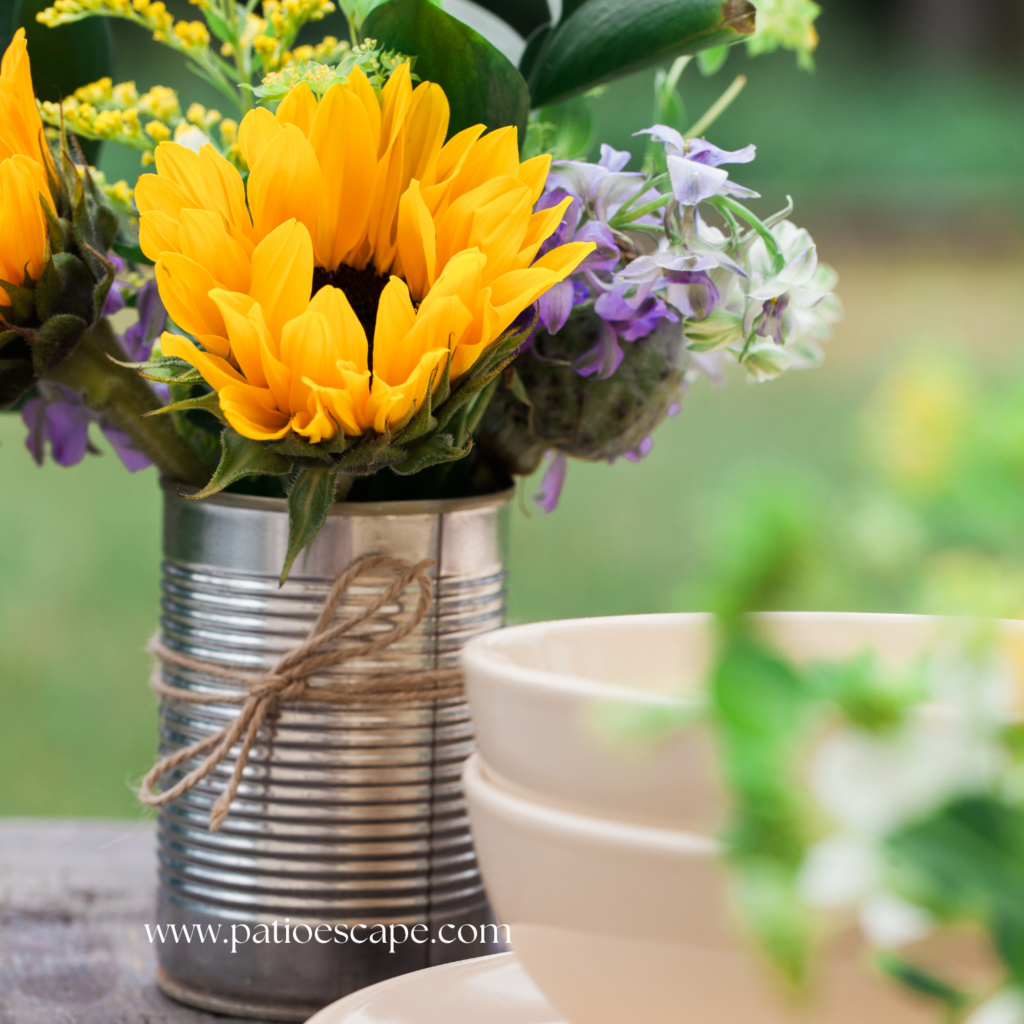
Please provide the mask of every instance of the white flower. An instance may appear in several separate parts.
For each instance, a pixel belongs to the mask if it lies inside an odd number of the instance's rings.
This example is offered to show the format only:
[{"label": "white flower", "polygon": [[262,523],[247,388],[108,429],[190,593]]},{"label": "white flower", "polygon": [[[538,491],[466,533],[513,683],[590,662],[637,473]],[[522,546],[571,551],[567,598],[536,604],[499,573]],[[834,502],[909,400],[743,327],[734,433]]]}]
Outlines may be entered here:
[{"label": "white flower", "polygon": [[924,939],[930,934],[934,926],[933,919],[926,911],[890,892],[880,891],[868,898],[862,905],[860,911],[860,923],[862,932],[869,943],[877,948],[890,950],[899,948]]},{"label": "white flower", "polygon": [[197,126],[193,125],[187,125],[183,121],[175,131],[174,141],[179,144],[193,151],[198,153],[202,146],[210,143],[210,137]]},{"label": "white flower", "polygon": [[1018,989],[1004,989],[989,999],[975,1010],[965,1019],[964,1024],[1024,1024],[1024,995]]}]

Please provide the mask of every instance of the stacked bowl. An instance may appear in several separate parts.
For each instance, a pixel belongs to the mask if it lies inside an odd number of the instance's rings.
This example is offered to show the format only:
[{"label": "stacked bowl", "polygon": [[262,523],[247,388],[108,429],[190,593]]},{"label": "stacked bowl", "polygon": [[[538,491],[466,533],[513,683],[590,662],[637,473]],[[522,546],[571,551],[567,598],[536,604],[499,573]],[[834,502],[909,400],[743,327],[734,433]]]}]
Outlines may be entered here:
[{"label": "stacked bowl", "polygon": [[[540,623],[506,629],[471,641],[463,657],[479,749],[465,768],[464,782],[481,873],[499,920],[506,924],[520,962],[550,1002],[572,1024],[737,1024],[863,1024],[930,1024],[935,1018],[934,1003],[912,997],[866,967],[866,952],[853,927],[838,928],[823,951],[815,990],[796,1001],[778,983],[762,956],[745,936],[730,900],[729,880],[717,838],[728,804],[716,777],[712,738],[701,712],[715,647],[713,621],[703,615],[655,615]],[[909,665],[938,636],[938,620],[912,616],[795,613],[761,616],[761,626],[789,657],[798,661],[844,658],[872,648],[884,665]],[[1024,623],[1004,626],[1019,638]]]}]

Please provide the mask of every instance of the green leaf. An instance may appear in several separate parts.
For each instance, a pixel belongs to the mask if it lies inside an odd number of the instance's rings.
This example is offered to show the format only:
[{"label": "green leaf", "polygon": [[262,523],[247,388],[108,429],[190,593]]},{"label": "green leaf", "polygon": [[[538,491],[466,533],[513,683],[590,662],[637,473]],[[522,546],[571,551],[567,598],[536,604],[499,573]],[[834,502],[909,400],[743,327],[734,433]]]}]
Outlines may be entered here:
[{"label": "green leaf", "polygon": [[249,476],[269,475],[278,476],[288,473],[292,464],[287,458],[267,450],[266,443],[244,437],[230,427],[226,427],[221,436],[222,456],[212,478],[206,486],[193,495],[183,495],[190,500],[199,500],[217,493],[236,481]]},{"label": "green leaf", "polygon": [[470,438],[464,447],[459,447],[453,444],[453,437],[449,434],[436,434],[411,448],[405,460],[391,467],[393,472],[401,476],[413,475],[435,465],[460,460],[470,453],[473,442]]},{"label": "green leaf", "polygon": [[53,317],[63,314],[70,314],[79,317],[88,323],[94,319],[93,296],[96,283],[87,265],[70,253],[55,253],[44,267],[35,291],[36,312],[40,320],[44,322]]},{"label": "green leaf", "polygon": [[384,46],[416,57],[415,70],[422,80],[435,82],[442,86],[450,104],[449,136],[482,122],[490,130],[511,125],[518,127],[520,141],[524,140],[530,104],[528,87],[519,72],[498,50],[472,29],[425,0],[389,0],[371,12],[363,26],[363,36],[376,39]]},{"label": "green leaf", "polygon": [[196,410],[209,412],[222,422],[227,423],[220,406],[218,394],[212,391],[196,397],[181,400],[143,414],[144,418],[172,413]]},{"label": "green leaf", "polygon": [[986,926],[995,949],[1017,986],[1024,983],[1024,813],[1019,805],[1006,805],[994,797],[984,796],[956,800],[927,818],[910,825],[890,836],[886,844],[896,889],[943,921],[970,920]]},{"label": "green leaf", "polygon": [[300,552],[316,535],[323,526],[334,503],[335,480],[333,469],[306,469],[300,471],[293,482],[288,494],[289,528],[288,548],[280,579],[281,585],[285,582],[295,559]]},{"label": "green leaf", "polygon": [[562,4],[561,23],[567,19],[579,8],[585,4],[588,0],[563,0]]},{"label": "green leaf", "polygon": [[70,353],[89,324],[78,316],[61,314],[50,317],[38,330],[33,332],[30,340],[36,372],[41,376],[54,368]]},{"label": "green leaf", "polygon": [[547,0],[474,0],[477,4],[501,18],[526,40],[539,27],[549,22],[551,17]]},{"label": "green leaf", "polygon": [[520,72],[529,86],[533,70],[538,64],[539,59],[545,52],[549,40],[555,31],[552,25],[548,24],[540,27],[531,34],[519,63]]},{"label": "green leaf", "polygon": [[[140,362],[122,362],[108,355],[112,362],[124,367],[135,370],[144,379],[167,384],[184,384],[205,383],[199,371],[186,361],[177,357],[155,356],[148,360]],[[155,374],[152,370],[163,370],[164,374]]]},{"label": "green leaf", "polygon": [[703,76],[709,77],[715,74],[725,63],[728,57],[729,48],[726,44],[702,51],[697,56],[699,70]]},{"label": "green leaf", "polygon": [[743,321],[740,317],[722,310],[716,310],[703,320],[699,321],[687,319],[684,326],[684,334],[688,349],[699,353],[712,351],[733,344],[738,344],[744,342]]},{"label": "green leaf", "polygon": [[876,953],[874,960],[876,966],[883,972],[916,993],[939,1000],[952,1011],[962,1010],[970,1004],[971,1000],[965,993],[951,986],[924,969],[912,964],[893,954],[887,953]]},{"label": "green leaf", "polygon": [[153,266],[155,263],[144,254],[139,245],[130,246],[125,244],[115,242],[112,247],[117,254],[128,261],[141,265]]},{"label": "green leaf", "polygon": [[531,93],[533,106],[543,106],[566,99],[603,82],[650,65],[663,63],[674,57],[740,41],[754,32],[754,6],[745,0],[602,0],[588,0],[557,27],[531,75]]},{"label": "green leaf", "polygon": [[589,150],[595,138],[596,128],[592,101],[581,95],[560,104],[543,108],[538,112],[542,121],[555,126],[553,134],[547,138],[547,149],[555,159],[565,159],[569,160],[583,158]]}]

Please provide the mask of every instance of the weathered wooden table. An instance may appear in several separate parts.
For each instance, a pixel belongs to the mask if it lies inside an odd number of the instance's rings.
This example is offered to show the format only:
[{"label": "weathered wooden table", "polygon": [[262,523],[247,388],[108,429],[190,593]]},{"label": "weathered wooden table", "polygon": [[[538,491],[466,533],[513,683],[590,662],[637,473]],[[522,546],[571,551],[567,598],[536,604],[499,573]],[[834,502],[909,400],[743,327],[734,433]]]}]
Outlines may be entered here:
[{"label": "weathered wooden table", "polygon": [[0,1024],[224,1024],[230,1019],[190,1010],[165,998],[155,987],[155,953],[143,926],[154,923],[155,889],[155,839],[152,826],[127,822],[54,821],[42,819],[0,819]]}]

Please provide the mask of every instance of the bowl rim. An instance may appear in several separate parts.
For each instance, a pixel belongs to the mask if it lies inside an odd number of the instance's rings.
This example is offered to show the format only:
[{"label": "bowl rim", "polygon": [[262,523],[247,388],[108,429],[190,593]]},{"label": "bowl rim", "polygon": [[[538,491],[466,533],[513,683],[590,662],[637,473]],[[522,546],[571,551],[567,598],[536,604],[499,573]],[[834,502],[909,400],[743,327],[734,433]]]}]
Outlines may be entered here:
[{"label": "bowl rim", "polygon": [[[526,689],[541,690],[564,696],[598,698],[603,700],[677,710],[702,708],[706,702],[701,693],[670,694],[602,681],[585,676],[515,664],[500,650],[508,638],[529,637],[531,633],[544,633],[582,626],[599,630],[608,626],[632,621],[653,624],[713,624],[714,616],[708,612],[681,612],[587,617],[526,623],[492,631],[471,639],[463,649],[461,659],[467,678],[467,690],[473,694],[475,672],[485,673],[490,679],[499,678],[503,684]],[[909,621],[934,623],[984,621],[978,618],[897,613],[827,611],[773,611],[753,613],[756,619],[764,621],[811,621],[895,623]],[[1024,620],[992,619],[1002,631],[1024,634]]]},{"label": "bowl rim", "polygon": [[462,778],[472,817],[472,804],[475,800],[485,804],[499,817],[534,832],[542,832],[560,841],[571,839],[614,850],[683,857],[719,857],[724,847],[716,838],[685,830],[639,824],[557,807],[531,799],[503,787],[490,775],[480,752],[474,752],[467,761],[463,770]]}]

